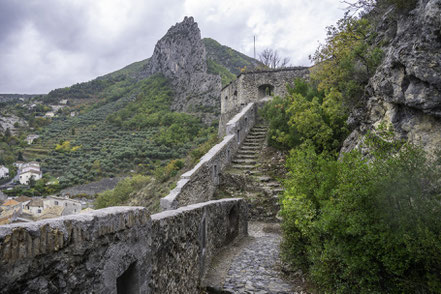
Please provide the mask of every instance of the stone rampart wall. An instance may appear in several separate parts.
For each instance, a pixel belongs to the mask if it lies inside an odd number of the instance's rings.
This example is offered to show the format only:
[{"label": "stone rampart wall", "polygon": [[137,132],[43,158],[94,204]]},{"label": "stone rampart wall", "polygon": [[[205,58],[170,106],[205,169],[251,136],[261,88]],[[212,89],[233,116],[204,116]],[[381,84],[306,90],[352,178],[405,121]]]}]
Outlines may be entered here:
[{"label": "stone rampart wall", "polygon": [[212,200],[216,187],[219,183],[219,175],[224,168],[230,163],[238,149],[250,130],[255,124],[257,112],[257,107],[255,103],[250,103],[231,119],[226,126],[226,135],[221,142],[212,148],[202,157],[197,165],[191,170],[183,174],[177,184],[176,188],[171,191],[167,196],[161,199],[161,206],[163,210],[174,209],[183,206]]},{"label": "stone rampart wall", "polygon": [[227,199],[203,203],[164,212],[150,216],[145,208],[137,207],[116,207],[99,210],[88,213],[29,223],[0,226],[0,293],[159,293],[198,293],[199,281],[204,274],[212,257],[222,246],[227,244],[236,237],[247,234],[247,205],[242,199]]},{"label": "stone rampart wall", "polygon": [[212,258],[222,246],[226,245],[236,237],[247,235],[247,205],[244,201],[237,199],[227,199],[223,200],[206,202],[163,212],[152,216],[152,232],[157,232],[152,239],[152,253],[154,257],[152,271],[153,275],[152,284],[153,293],[184,294],[191,294],[198,293],[198,287],[202,278],[208,267]]},{"label": "stone rampart wall", "polygon": [[117,279],[131,264],[136,262],[136,269],[144,275],[139,278],[137,287],[144,293],[149,293],[148,283],[151,269],[150,262],[151,223],[149,215],[145,208],[135,207],[114,207],[88,213],[29,223],[0,226],[0,293],[117,293]]}]

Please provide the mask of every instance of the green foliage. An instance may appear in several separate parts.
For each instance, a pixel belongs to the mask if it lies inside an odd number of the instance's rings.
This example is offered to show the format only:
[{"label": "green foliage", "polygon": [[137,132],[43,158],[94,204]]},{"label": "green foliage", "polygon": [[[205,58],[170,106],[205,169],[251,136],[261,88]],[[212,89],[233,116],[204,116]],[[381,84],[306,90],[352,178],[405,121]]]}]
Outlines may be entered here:
[{"label": "green foliage", "polygon": [[334,89],[341,93],[343,97],[343,101],[348,107],[352,107],[358,103],[360,98],[369,79],[374,73],[377,67],[381,62],[383,54],[381,50],[373,45],[376,35],[370,22],[365,18],[358,19],[353,17],[346,17],[338,21],[337,26],[332,26],[328,28],[328,36],[325,44],[318,49],[312,58],[315,63],[311,76],[313,80],[317,81],[319,90],[323,90],[327,93]]},{"label": "green foliage", "polygon": [[236,75],[230,72],[228,69],[212,60],[213,59],[207,59],[207,72],[211,74],[215,74],[220,75],[222,83],[222,86],[226,86],[228,84],[236,78]]},{"label": "green foliage", "polygon": [[[441,209],[441,182],[441,170],[439,165],[426,159],[426,155],[421,149],[407,144],[386,142],[383,146],[390,147],[384,149],[379,148],[369,162],[358,152],[347,153],[339,161],[326,153],[317,154],[313,147],[305,146],[291,152],[287,165],[289,172],[282,208],[284,237],[283,250],[285,258],[308,272],[315,283],[324,293],[407,293],[428,292],[438,293],[441,289],[441,224],[438,220]],[[395,156],[388,156],[392,150],[402,146]]]},{"label": "green foliage", "polygon": [[139,175],[134,175],[134,176],[126,178],[120,181],[114,189],[99,194],[94,203],[95,208],[98,209],[113,206],[126,205],[129,203],[131,196],[151,181],[151,177]]},{"label": "green foliage", "polygon": [[270,129],[269,132],[271,145],[284,149],[289,149],[300,145],[301,143],[308,142],[314,145],[317,150],[338,150],[348,132],[345,122],[347,117],[347,110],[343,107],[342,100],[342,94],[333,88],[327,93],[318,90],[314,85],[306,83],[305,81],[298,79],[294,81],[294,87],[288,89],[289,95],[284,98],[275,97],[273,100],[265,105],[261,112],[262,116],[269,122]]},{"label": "green foliage", "polygon": [[246,67],[251,70],[255,68],[256,66],[261,64],[260,62],[243,54],[228,47],[220,44],[216,41],[210,38],[205,38],[202,40],[205,46],[207,54],[207,59],[212,61],[216,64],[222,66],[235,75],[240,74],[240,69]]}]

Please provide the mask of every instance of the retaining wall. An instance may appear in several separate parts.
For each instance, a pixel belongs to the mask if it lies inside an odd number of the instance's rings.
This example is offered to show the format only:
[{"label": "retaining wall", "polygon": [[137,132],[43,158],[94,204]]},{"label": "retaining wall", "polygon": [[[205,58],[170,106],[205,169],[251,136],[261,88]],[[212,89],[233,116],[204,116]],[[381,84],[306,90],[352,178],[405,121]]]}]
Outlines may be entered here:
[{"label": "retaining wall", "polygon": [[226,126],[226,135],[221,142],[212,148],[202,157],[197,165],[191,170],[183,174],[177,184],[176,188],[171,191],[167,196],[161,199],[161,208],[164,210],[174,209],[183,206],[212,200],[214,193],[219,182],[219,175],[226,166],[230,164],[240,145],[246,137],[248,133],[255,123],[257,114],[257,103],[250,103],[245,107],[230,120]]},{"label": "retaining wall", "polygon": [[212,257],[218,249],[235,238],[247,234],[247,205],[242,199],[226,199],[203,203],[164,212],[150,216],[145,208],[137,207],[116,207],[99,210],[88,213],[29,223],[0,226],[0,293],[158,293],[198,293],[199,281],[204,274]]}]

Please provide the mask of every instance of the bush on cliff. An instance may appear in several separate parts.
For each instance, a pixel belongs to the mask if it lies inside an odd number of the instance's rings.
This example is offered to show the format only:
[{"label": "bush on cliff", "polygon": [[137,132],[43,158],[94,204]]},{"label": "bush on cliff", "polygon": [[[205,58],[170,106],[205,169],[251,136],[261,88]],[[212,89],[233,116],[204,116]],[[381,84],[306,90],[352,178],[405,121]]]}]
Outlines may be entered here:
[{"label": "bush on cliff", "polygon": [[391,144],[386,141],[376,140],[371,146],[376,148],[369,161],[358,151],[344,154],[339,161],[325,152],[318,154],[313,146],[307,145],[292,151],[287,164],[289,171],[282,207],[284,240],[283,245],[283,255],[291,263],[304,269],[323,293],[441,293],[441,223],[439,217],[441,210],[441,171],[439,163],[427,160],[426,155],[420,148],[407,144],[403,145],[395,155],[390,155],[402,144]]}]

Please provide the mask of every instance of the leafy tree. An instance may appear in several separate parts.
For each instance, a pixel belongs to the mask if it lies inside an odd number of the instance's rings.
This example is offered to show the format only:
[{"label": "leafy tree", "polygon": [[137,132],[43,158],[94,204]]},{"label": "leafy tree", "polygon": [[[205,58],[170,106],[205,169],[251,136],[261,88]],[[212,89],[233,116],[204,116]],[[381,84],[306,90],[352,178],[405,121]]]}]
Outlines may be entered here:
[{"label": "leafy tree", "polygon": [[345,121],[347,117],[347,109],[343,107],[342,94],[335,89],[331,89],[326,95],[324,91],[319,91],[313,84],[309,84],[300,79],[295,79],[293,87],[288,87],[288,96],[284,98],[275,98],[270,102],[265,105],[261,113],[266,120],[269,121],[270,129],[270,144],[285,149],[289,149],[298,146],[303,143],[308,142],[314,145],[317,150],[338,150],[348,132]]},{"label": "leafy tree", "polygon": [[343,101],[347,107],[353,107],[359,103],[360,98],[363,94],[364,88],[370,78],[374,73],[382,59],[383,53],[378,47],[374,46],[374,40],[376,36],[371,23],[365,18],[359,18],[346,16],[346,17],[338,21],[337,26],[332,26],[328,27],[328,36],[325,44],[321,45],[312,58],[315,63],[311,76],[313,80],[317,81],[319,90],[327,93],[334,89],[342,94]]}]

